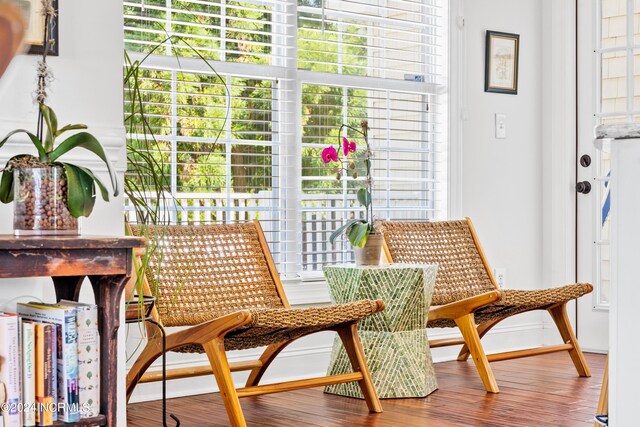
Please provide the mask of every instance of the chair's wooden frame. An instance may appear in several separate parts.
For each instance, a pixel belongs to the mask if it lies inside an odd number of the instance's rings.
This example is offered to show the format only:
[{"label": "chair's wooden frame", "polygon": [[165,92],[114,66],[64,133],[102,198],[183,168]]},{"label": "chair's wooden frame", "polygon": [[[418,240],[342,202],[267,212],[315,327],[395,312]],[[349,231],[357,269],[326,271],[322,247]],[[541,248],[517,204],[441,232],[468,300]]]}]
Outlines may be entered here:
[{"label": "chair's wooden frame", "polygon": [[[566,307],[566,302],[532,309],[533,310],[547,310],[557,326],[564,344],[526,349],[522,350],[491,354],[486,354],[480,340],[497,324],[509,316],[476,325],[474,314],[478,309],[491,304],[501,299],[500,289],[492,272],[473,225],[470,219],[466,217],[466,221],[487,274],[496,290],[488,292],[440,306],[431,306],[428,319],[433,320],[446,319],[454,321],[462,334],[462,338],[456,338],[429,340],[430,347],[434,348],[462,344],[457,360],[465,361],[471,356],[487,392],[499,393],[499,388],[489,363],[496,361],[505,360],[563,351],[568,351],[578,373],[581,377],[590,377],[591,373],[576,338],[568,318]],[[388,262],[394,262],[385,240],[384,247],[384,253]]]},{"label": "chair's wooden frame", "polygon": [[[266,370],[280,352],[294,340],[269,345],[258,360],[229,363],[226,356],[224,338],[227,333],[250,322],[252,314],[246,309],[172,333],[166,335],[166,351],[189,344],[198,344],[202,345],[210,363],[208,367],[181,368],[167,370],[166,380],[213,374],[216,380],[232,426],[247,426],[238,398],[244,397],[354,381],[358,381],[370,412],[382,413],[382,408],[373,384],[372,378],[366,363],[357,332],[357,321],[345,323],[326,329],[337,332],[343,343],[353,368],[353,373],[336,375],[264,385],[258,385]],[[151,323],[147,322],[147,344],[127,374],[127,401],[129,400],[137,384],[162,380],[161,372],[144,373],[147,369],[162,353],[162,339]],[[258,221],[253,221],[258,232],[261,247],[267,261],[270,274],[285,308],[291,308],[286,296],[261,227]],[[251,370],[245,387],[236,389],[231,376],[231,372]],[[136,276],[130,280],[127,290],[127,298],[131,299],[135,290]],[[142,278],[143,293],[152,294],[147,279]],[[155,306],[151,315],[156,322],[162,323]],[[144,255],[143,251],[137,254],[138,259]],[[379,301],[379,308],[383,309],[383,303]]]}]

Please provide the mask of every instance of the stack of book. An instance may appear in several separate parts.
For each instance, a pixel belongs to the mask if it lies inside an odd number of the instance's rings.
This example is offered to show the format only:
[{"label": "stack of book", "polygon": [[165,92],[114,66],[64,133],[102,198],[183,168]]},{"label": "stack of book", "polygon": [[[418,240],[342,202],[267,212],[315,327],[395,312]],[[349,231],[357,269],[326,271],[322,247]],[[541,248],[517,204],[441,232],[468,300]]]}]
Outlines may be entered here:
[{"label": "stack of book", "polygon": [[53,425],[53,421],[75,422],[83,418],[95,417],[99,414],[100,398],[100,373],[99,336],[97,326],[97,306],[64,300],[57,304],[31,303],[18,305],[17,314],[0,313],[0,399],[1,406],[0,427],[25,427]]}]

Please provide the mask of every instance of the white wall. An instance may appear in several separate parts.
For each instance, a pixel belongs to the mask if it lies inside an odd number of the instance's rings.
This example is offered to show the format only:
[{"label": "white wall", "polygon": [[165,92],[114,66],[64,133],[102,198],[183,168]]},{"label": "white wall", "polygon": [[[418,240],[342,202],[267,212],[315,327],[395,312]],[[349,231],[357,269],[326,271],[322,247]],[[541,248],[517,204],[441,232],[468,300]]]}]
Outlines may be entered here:
[{"label": "white wall", "polygon": [[[126,163],[124,128],[122,122],[122,81],[123,45],[122,4],[117,1],[89,0],[65,0],[60,2],[59,24],[60,34],[60,56],[47,59],[56,79],[50,86],[49,105],[55,109],[61,124],[83,123],[89,126],[89,131],[101,141],[119,173],[120,183]],[[37,106],[32,102],[36,83],[35,66],[38,57],[23,55],[16,58],[0,80],[0,138],[15,128],[25,128],[35,132]],[[108,203],[98,200],[91,218],[81,221],[82,232],[88,234],[121,235],[123,230],[123,205],[121,196]],[[53,290],[49,279],[25,279],[12,281],[3,280],[0,296],[0,309],[15,310],[15,298],[22,296],[42,298],[53,302]],[[75,161],[92,168],[107,180],[106,169],[89,151],[80,150],[65,157],[69,161]],[[2,165],[13,155],[25,152],[33,152],[28,141],[23,138],[17,138],[0,149],[0,161]],[[12,205],[0,205],[0,234],[12,234]],[[124,379],[124,351],[119,356],[122,387]],[[119,420],[121,425],[125,425],[124,406],[122,399]],[[124,396],[124,388],[118,395]]]},{"label": "white wall", "polygon": [[[61,123],[83,123],[88,125],[90,130],[104,145],[110,158],[120,171],[124,170],[126,157],[122,119],[122,77],[123,51],[122,6],[117,2],[107,2],[96,0],[66,0],[60,3],[60,56],[47,58],[55,79],[50,87],[48,104],[54,108]],[[0,81],[0,136],[15,128],[26,128],[35,132],[37,107],[32,100],[36,82],[35,66],[38,56],[22,55],[15,59]],[[121,233],[123,221],[122,210],[122,197],[106,205],[99,200],[93,214],[88,220],[83,220],[83,232],[95,234],[108,234]],[[14,139],[0,150],[0,161],[4,162],[11,156],[28,150],[34,152],[29,141],[22,137]],[[0,233],[12,233],[12,205],[0,205]],[[95,167],[103,174],[106,170],[91,153],[80,150],[66,158],[71,161],[78,159],[88,159],[84,164]]]},{"label": "white wall", "polygon": [[[460,215],[471,217],[492,268],[506,268],[506,288],[523,289],[536,289],[542,287],[542,128],[541,124],[543,111],[541,62],[542,54],[542,3],[538,0],[466,0],[464,4],[466,43],[466,63],[464,67],[466,119],[463,123],[461,198]],[[514,95],[484,92],[485,56],[485,35],[487,30],[520,34],[518,94]],[[495,139],[495,113],[506,114],[507,139]],[[539,313],[509,319],[507,324],[531,327],[533,323],[542,321]]]},{"label": "white wall", "polygon": [[[575,2],[571,0],[464,0],[465,32],[464,96],[462,101],[465,119],[462,126],[460,215],[472,217],[492,268],[507,268],[505,288],[524,289],[538,289],[570,283],[574,280],[574,253],[575,115]],[[485,34],[487,30],[520,34],[519,83],[517,96],[484,92]],[[541,312],[517,316],[504,323],[515,330],[522,329],[532,344],[551,344],[561,342],[559,336],[549,317]],[[507,139],[496,139],[494,132],[495,113],[507,114]],[[489,339],[485,344],[489,352],[494,350]]]}]

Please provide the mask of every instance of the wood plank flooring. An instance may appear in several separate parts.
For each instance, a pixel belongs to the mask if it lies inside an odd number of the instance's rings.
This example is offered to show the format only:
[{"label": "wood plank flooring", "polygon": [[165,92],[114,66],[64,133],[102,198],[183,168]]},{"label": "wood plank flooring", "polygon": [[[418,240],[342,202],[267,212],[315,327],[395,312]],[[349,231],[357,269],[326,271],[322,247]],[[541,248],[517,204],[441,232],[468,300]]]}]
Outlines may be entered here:
[{"label": "wood plank flooring", "polygon": [[[491,363],[501,391],[501,394],[486,394],[472,362],[448,362],[435,364],[440,388],[426,399],[382,399],[383,414],[369,414],[364,401],[326,394],[320,389],[310,389],[240,399],[249,426],[303,426],[307,427],[346,426],[404,427],[413,426],[490,426],[494,427],[547,426],[593,426],[592,419],[597,403],[604,366],[605,355],[585,354],[594,377],[579,378],[567,353],[563,352],[528,358]],[[226,413],[219,395],[215,393],[168,400],[168,411],[178,416],[182,426],[212,427],[228,425]],[[128,404],[128,427],[145,427],[162,425],[161,401]],[[174,426],[173,420],[169,419],[169,425]]]}]

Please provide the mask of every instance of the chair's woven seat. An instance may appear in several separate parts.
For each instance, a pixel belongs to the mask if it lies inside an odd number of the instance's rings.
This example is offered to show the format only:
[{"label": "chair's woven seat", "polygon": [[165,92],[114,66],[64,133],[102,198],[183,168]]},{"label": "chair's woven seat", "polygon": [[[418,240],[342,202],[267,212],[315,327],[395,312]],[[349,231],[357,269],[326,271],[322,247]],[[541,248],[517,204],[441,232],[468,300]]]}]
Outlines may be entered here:
[{"label": "chair's woven seat", "polygon": [[[474,316],[476,324],[481,324],[486,322],[505,318],[520,313],[537,309],[543,309],[555,304],[569,301],[580,297],[593,291],[593,285],[586,283],[579,283],[559,287],[540,290],[500,290],[502,297],[499,301],[481,308],[476,311]],[[429,327],[455,327],[455,321],[448,319],[440,319],[427,322]]]},{"label": "chair's woven seat", "polygon": [[[248,349],[294,339],[307,334],[326,329],[335,325],[361,319],[381,311],[376,301],[370,300],[361,300],[356,302],[329,306],[295,309],[250,309],[251,317],[251,322],[243,327],[230,332],[225,337],[225,349],[230,350]],[[203,348],[198,345],[187,345],[174,350],[178,352],[191,353],[204,353]],[[216,318],[212,314],[211,319]]]}]

